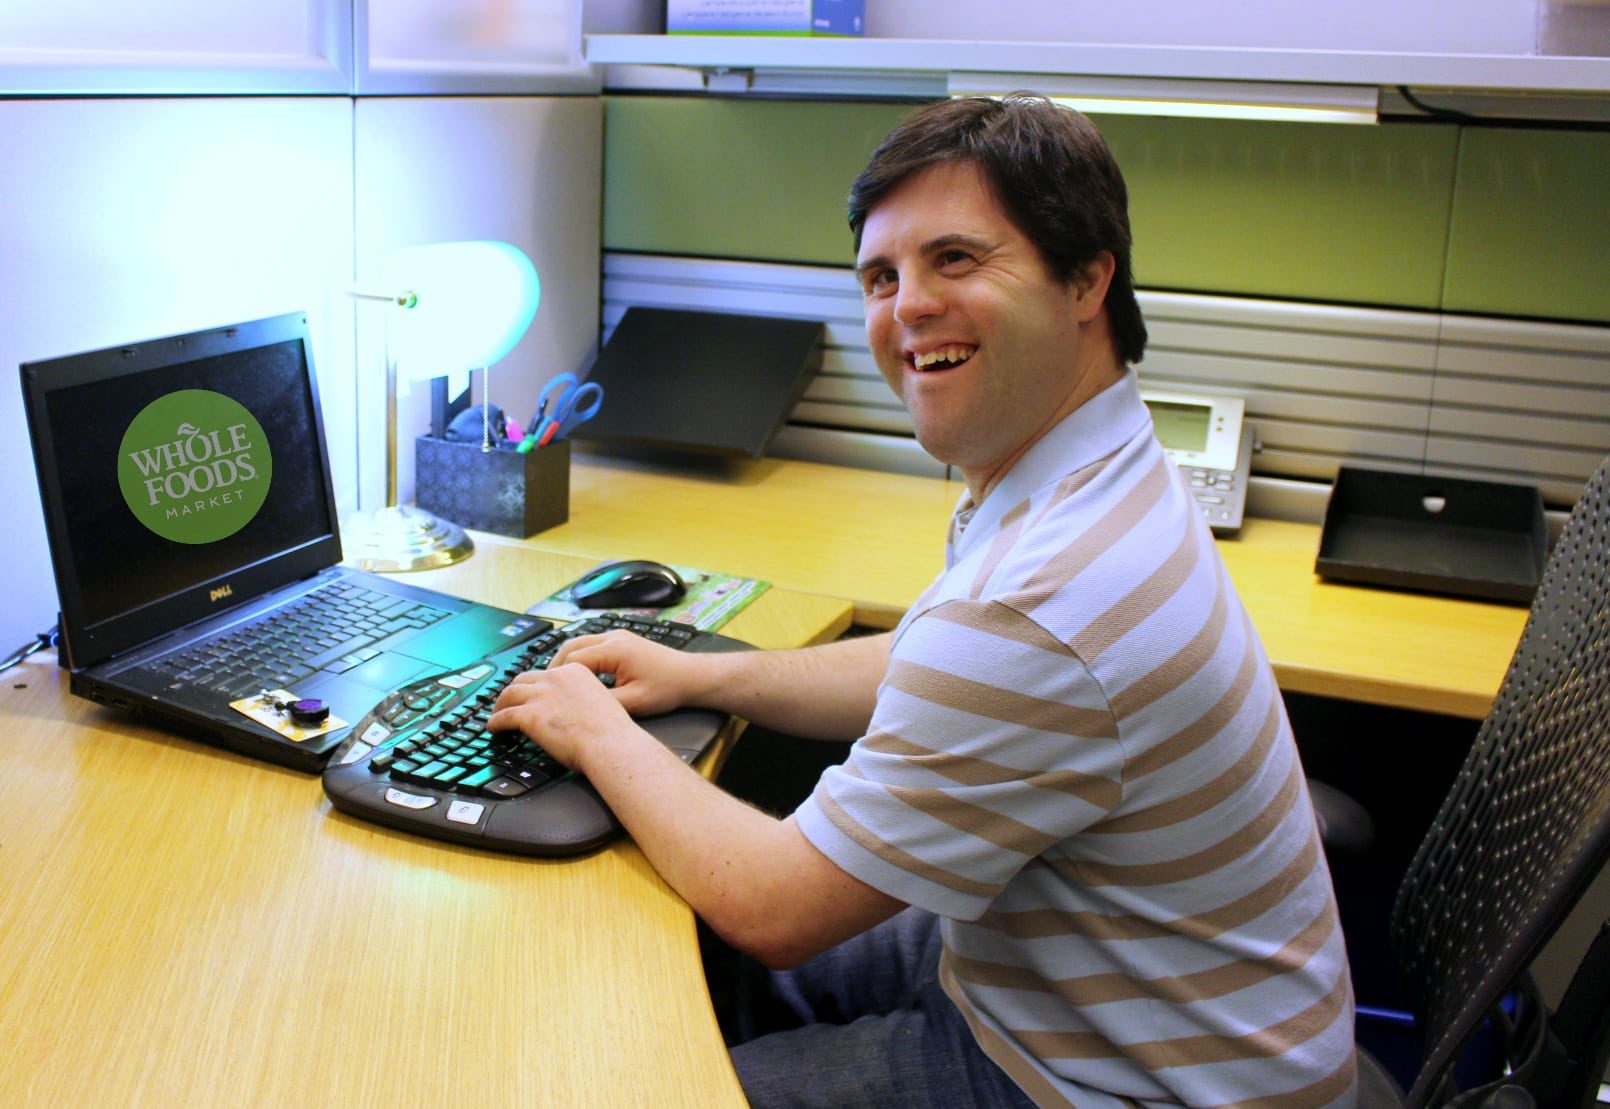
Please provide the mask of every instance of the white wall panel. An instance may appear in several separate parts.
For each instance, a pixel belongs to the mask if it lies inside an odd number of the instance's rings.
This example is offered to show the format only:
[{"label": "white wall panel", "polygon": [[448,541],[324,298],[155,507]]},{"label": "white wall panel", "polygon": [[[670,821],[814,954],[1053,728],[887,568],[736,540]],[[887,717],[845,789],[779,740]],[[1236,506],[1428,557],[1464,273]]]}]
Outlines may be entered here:
[{"label": "white wall panel", "polygon": [[[491,369],[491,401],[525,422],[533,412],[541,386],[556,373],[586,369],[596,349],[599,315],[599,252],[601,209],[602,107],[597,98],[364,98],[356,101],[356,210],[358,274],[366,286],[380,274],[386,252],[401,246],[469,239],[494,239],[512,243],[530,255],[541,281],[541,301],[532,328],[511,354]],[[365,508],[384,503],[384,351],[380,302],[366,302],[358,315]],[[404,503],[413,499],[413,439],[429,427],[429,389],[417,385],[403,402],[399,428],[399,496]]]},{"label": "white wall panel", "polygon": [[137,4],[113,4],[103,0],[12,0],[0,4],[0,92],[38,95],[226,93],[277,94],[350,92],[353,63],[351,0],[257,0],[253,3],[221,5],[210,0],[145,0]]},{"label": "white wall panel", "polygon": [[23,362],[297,310],[309,312],[338,496],[350,506],[356,482],[353,423],[352,307],[344,292],[352,267],[351,105],[346,98],[227,100],[0,100],[0,322],[0,363],[12,382],[0,391],[0,497],[8,507],[7,602],[0,606],[0,645],[7,651],[55,619],[55,595],[15,366]]},{"label": "white wall panel", "polygon": [[527,93],[597,92],[599,82],[581,58],[582,6],[580,0],[458,0],[448,5],[435,0],[353,0],[355,91],[359,94]]}]

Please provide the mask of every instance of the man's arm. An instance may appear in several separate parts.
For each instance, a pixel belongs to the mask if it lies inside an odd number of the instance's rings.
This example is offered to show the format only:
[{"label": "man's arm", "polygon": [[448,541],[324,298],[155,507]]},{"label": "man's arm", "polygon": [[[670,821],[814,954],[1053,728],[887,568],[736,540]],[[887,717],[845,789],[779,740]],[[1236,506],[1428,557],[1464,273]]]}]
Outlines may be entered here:
[{"label": "man's arm", "polygon": [[585,774],[661,875],[725,941],[774,967],[791,966],[876,924],[904,907],[903,903],[855,879],[820,853],[789,818],[781,821],[748,806],[709,783],[629,718],[621,703],[582,665],[557,665],[547,671],[522,675],[501,694],[488,728],[522,730],[563,763]]},{"label": "man's arm", "polygon": [[730,713],[758,725],[813,739],[852,741],[863,735],[873,712],[877,689],[887,669],[892,632],[797,650],[724,652],[708,654],[674,651],[622,631],[568,641],[557,654],[552,666],[578,661],[596,673],[615,673],[617,697],[632,715],[651,715],[684,706],[707,707]]}]

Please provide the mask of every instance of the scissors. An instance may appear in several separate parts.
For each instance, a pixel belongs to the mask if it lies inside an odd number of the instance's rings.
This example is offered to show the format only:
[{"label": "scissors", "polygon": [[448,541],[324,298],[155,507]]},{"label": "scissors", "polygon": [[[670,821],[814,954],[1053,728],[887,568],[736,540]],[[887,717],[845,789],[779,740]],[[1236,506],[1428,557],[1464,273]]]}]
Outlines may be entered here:
[{"label": "scissors", "polygon": [[[540,394],[538,411],[529,431],[516,450],[522,453],[545,446],[556,438],[565,438],[581,423],[593,417],[598,411],[603,399],[603,390],[600,385],[590,382],[582,384],[574,373],[561,373],[549,381]],[[552,415],[548,415],[550,399],[558,392]]]}]

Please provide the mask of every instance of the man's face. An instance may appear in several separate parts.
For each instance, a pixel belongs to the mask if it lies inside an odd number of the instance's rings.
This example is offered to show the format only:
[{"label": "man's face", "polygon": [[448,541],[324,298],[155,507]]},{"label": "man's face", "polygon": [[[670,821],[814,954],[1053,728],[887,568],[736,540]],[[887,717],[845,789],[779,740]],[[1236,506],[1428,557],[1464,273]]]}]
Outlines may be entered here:
[{"label": "man's face", "polygon": [[864,295],[869,343],[881,372],[912,415],[918,440],[937,459],[960,467],[977,499],[999,479],[1033,442],[1121,372],[1108,341],[1091,342],[1089,325],[1099,316],[1107,282],[1102,276],[1065,285],[1053,279],[1034,245],[1006,215],[976,164],[946,161],[907,177],[869,211],[856,264]]}]

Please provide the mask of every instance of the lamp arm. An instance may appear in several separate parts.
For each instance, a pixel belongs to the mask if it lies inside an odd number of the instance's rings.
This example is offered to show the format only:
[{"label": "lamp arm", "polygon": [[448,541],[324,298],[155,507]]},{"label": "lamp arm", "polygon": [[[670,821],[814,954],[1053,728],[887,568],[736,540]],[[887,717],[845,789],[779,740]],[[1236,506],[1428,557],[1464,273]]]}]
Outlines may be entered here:
[{"label": "lamp arm", "polygon": [[390,322],[388,317],[383,323],[383,347],[386,375],[386,508],[395,507],[399,502],[397,463],[398,441],[398,380],[397,363],[390,346]]},{"label": "lamp arm", "polygon": [[385,292],[354,287],[348,290],[348,294],[356,298],[386,301],[406,309],[410,309],[418,305],[418,294],[411,290],[405,290],[399,293],[393,292]]}]

